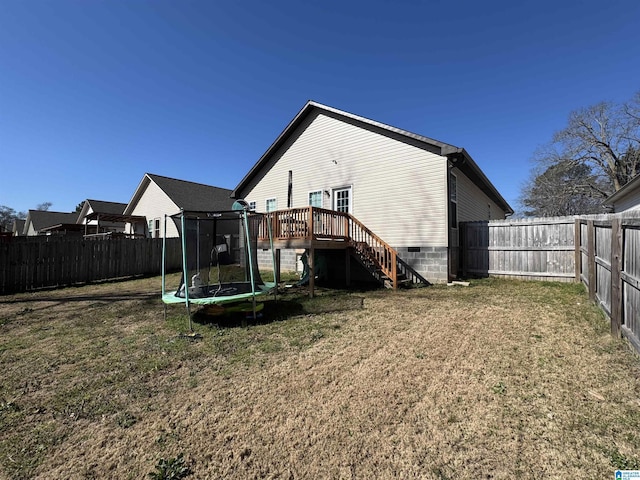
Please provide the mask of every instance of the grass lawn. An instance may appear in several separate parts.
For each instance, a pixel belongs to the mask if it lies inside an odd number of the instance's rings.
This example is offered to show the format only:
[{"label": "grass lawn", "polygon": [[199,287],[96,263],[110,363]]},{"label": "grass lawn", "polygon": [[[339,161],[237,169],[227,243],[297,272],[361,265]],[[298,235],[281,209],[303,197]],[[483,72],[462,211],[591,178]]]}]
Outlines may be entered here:
[{"label": "grass lawn", "polygon": [[265,321],[242,328],[237,318],[199,317],[193,327],[203,337],[195,342],[179,336],[188,326],[184,307],[170,307],[164,322],[159,277],[139,280],[0,297],[0,478],[80,479],[89,478],[181,478],[180,466],[194,478],[370,479],[379,478],[470,479],[613,478],[615,469],[640,469],[640,362],[624,342],[612,340],[604,316],[589,302],[581,285],[489,280],[474,281],[469,288],[438,286],[414,290],[354,292],[321,290],[317,298],[308,300],[303,289],[288,289],[276,305],[265,304]]}]

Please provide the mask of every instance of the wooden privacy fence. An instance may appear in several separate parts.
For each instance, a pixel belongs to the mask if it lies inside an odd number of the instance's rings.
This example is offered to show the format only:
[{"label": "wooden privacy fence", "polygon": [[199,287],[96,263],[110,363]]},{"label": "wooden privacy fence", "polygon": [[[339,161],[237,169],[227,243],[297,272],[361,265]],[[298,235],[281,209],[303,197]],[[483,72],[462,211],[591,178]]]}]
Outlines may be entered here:
[{"label": "wooden privacy fence", "polygon": [[481,276],[494,275],[512,278],[523,278],[533,280],[547,280],[571,282],[575,280],[575,217],[552,217],[546,218],[462,223],[460,232],[462,255],[462,271],[464,276],[469,275]]},{"label": "wooden privacy fence", "polygon": [[[134,238],[85,239],[81,237],[34,236],[36,237],[12,237],[0,242],[0,294],[23,292],[41,288],[63,286],[141,275],[161,274],[162,268],[162,239]],[[180,239],[171,237],[167,242],[166,271],[175,271],[180,269],[182,263]]]},{"label": "wooden privacy fence", "polygon": [[576,274],[582,282],[587,285],[590,298],[598,303],[610,319],[612,334],[617,337],[624,335],[639,353],[640,351],[640,218],[635,219],[614,217],[606,219],[589,219],[583,218],[576,220],[577,244],[576,254],[577,264]]},{"label": "wooden privacy fence", "polygon": [[616,336],[624,335],[640,353],[640,212],[630,212],[625,214],[546,218],[462,223],[460,231],[463,275],[486,276],[490,275],[510,278],[582,282],[588,287],[590,298],[598,303],[611,321],[612,334]]}]

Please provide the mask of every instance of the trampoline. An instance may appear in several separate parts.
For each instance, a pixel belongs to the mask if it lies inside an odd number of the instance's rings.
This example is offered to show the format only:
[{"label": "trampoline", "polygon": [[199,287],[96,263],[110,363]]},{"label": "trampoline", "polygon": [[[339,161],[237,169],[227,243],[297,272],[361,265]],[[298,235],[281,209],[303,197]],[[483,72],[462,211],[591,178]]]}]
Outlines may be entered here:
[{"label": "trampoline", "polygon": [[162,299],[165,305],[165,319],[167,305],[185,304],[189,317],[189,328],[192,332],[191,315],[191,305],[210,306],[214,305],[225,308],[230,311],[241,311],[252,313],[255,319],[262,305],[256,305],[256,297],[272,293],[276,295],[276,282],[265,282],[261,277],[258,265],[257,237],[261,228],[269,231],[271,260],[275,274],[275,259],[268,219],[262,214],[250,211],[246,202],[239,200],[234,203],[231,211],[206,212],[200,211],[183,211],[169,217],[175,224],[181,237],[182,273],[178,288],[174,291],[167,291],[165,266],[166,258],[166,231],[167,217],[165,216],[165,231],[163,239]]}]

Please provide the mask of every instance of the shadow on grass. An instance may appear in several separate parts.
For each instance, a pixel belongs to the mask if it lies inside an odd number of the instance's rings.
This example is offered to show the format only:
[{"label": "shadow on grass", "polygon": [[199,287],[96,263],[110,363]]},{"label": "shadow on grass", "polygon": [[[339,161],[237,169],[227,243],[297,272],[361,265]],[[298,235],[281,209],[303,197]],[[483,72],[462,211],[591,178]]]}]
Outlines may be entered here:
[{"label": "shadow on grass", "polygon": [[[253,311],[237,312],[221,312],[216,315],[207,314],[206,309],[200,309],[193,313],[192,319],[194,323],[221,328],[231,328],[269,324],[273,322],[282,321],[295,317],[310,315],[319,315],[352,311],[364,309],[364,297],[339,291],[334,294],[325,293],[313,298],[299,294],[281,296],[276,300],[268,300],[261,302],[263,307],[258,313],[257,318],[253,318]],[[250,310],[251,302],[246,302]]]}]

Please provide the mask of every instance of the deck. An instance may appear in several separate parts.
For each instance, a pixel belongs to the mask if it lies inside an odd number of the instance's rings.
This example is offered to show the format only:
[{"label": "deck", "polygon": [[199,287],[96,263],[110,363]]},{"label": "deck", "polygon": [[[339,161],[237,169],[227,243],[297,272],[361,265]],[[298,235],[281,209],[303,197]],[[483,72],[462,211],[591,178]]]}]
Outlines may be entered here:
[{"label": "deck", "polygon": [[[385,242],[350,214],[310,206],[308,207],[274,211],[265,214],[261,222],[257,239],[259,248],[268,248],[271,240],[279,258],[277,251],[281,249],[308,249],[310,272],[310,294],[313,295],[314,281],[313,266],[314,249],[342,249],[355,258],[378,280],[387,287],[396,289],[401,281],[410,281],[414,283],[429,283],[398,256],[396,250]],[[279,273],[279,265],[276,261],[276,273]],[[345,268],[350,268],[347,260]],[[350,275],[347,270],[347,280]]]}]

